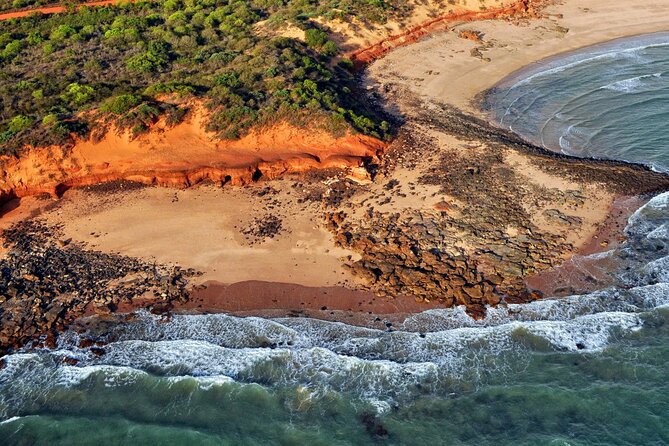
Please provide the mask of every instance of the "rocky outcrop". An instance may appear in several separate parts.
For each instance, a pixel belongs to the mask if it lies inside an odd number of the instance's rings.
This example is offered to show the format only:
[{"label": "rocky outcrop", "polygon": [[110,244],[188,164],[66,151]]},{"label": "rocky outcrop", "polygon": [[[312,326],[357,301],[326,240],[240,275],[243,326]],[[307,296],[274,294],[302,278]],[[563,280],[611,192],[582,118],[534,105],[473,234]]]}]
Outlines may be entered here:
[{"label": "rocky outcrop", "polygon": [[104,315],[113,312],[121,304],[128,304],[136,299],[147,298],[168,303],[174,300],[188,299],[186,287],[188,278],[198,274],[192,270],[183,270],[178,267],[151,264],[132,258],[89,250],[80,245],[60,236],[58,229],[33,221],[25,221],[4,232],[3,237],[8,254],[0,260],[0,356],[12,349],[30,342],[52,344],[59,330],[76,318],[86,313]]},{"label": "rocky outcrop", "polygon": [[[363,212],[345,205],[327,215],[327,224],[338,245],[359,254],[361,259],[348,262],[349,269],[373,292],[393,298],[414,298],[422,301],[437,302],[444,306],[464,305],[472,316],[482,317],[489,305],[528,302],[542,297],[525,283],[527,277],[560,264],[577,252],[597,232],[583,217],[591,213],[594,201],[610,200],[610,196],[651,194],[669,189],[669,177],[640,166],[611,161],[577,159],[554,153],[530,145],[513,135],[492,127],[484,122],[447,107],[439,111],[434,108],[413,118],[390,147],[379,169],[379,177],[384,176],[385,187],[366,203]],[[440,148],[440,155],[435,155],[438,139],[426,135],[457,135],[468,143],[456,149]],[[409,181],[397,175],[397,168],[421,172],[415,180]],[[422,187],[436,188],[436,192],[420,196],[415,193]],[[403,207],[394,204],[404,201],[413,194],[413,206]],[[528,179],[528,172],[543,177],[546,181]],[[524,159],[526,164],[516,164],[515,159]]]},{"label": "rocky outcrop", "polygon": [[[498,235],[492,230],[485,234],[485,228],[466,227],[469,223],[458,223],[437,215],[427,215],[423,213],[380,215],[374,215],[363,221],[347,220],[345,212],[331,213],[328,219],[330,230],[335,233],[335,240],[339,245],[361,253],[362,259],[349,265],[353,273],[371,286],[375,292],[392,297],[409,296],[426,302],[438,301],[445,306],[464,305],[469,313],[475,316],[484,315],[486,305],[498,305],[503,297],[510,302],[527,302],[537,299],[541,295],[528,291],[523,282],[524,276],[537,269],[537,262],[544,262],[546,267],[557,262],[562,244],[560,240],[542,240],[537,237],[522,236],[515,240],[505,240],[500,230]],[[463,234],[477,230],[481,232],[480,244],[490,243],[487,250],[478,250],[474,256],[466,249],[459,247],[463,242]]]}]

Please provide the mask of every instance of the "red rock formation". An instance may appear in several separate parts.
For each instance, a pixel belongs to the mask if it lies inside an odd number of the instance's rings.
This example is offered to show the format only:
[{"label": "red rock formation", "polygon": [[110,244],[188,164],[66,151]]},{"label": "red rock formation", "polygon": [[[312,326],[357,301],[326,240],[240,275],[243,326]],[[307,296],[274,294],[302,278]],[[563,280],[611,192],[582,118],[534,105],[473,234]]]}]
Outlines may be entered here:
[{"label": "red rock formation", "polygon": [[126,134],[120,135],[110,131],[101,141],[79,140],[70,151],[55,147],[29,149],[18,158],[6,156],[0,158],[0,203],[14,198],[47,193],[57,197],[70,187],[77,187],[115,180],[127,180],[156,185],[186,187],[208,179],[216,183],[243,185],[264,178],[274,178],[283,174],[322,168],[356,168],[385,151],[385,143],[372,137],[350,134],[336,138],[324,130],[298,128],[285,123],[269,128],[250,132],[247,136],[235,141],[216,141],[203,130],[202,116],[197,116],[170,129],[158,124],[149,134],[133,140]]}]

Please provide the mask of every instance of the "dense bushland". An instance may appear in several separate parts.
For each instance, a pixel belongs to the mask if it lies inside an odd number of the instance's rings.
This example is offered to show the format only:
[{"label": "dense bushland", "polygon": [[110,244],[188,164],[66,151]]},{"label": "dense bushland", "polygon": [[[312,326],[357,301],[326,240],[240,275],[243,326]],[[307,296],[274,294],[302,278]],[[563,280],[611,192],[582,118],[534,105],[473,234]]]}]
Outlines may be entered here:
[{"label": "dense bushland", "polygon": [[[365,0],[165,0],[130,3],[117,6],[75,9],[69,13],[46,16],[37,14],[27,18],[0,22],[0,144],[5,152],[29,145],[66,144],[73,134],[99,136],[100,123],[113,123],[138,135],[163,116],[170,123],[178,123],[188,111],[189,98],[199,98],[210,111],[209,129],[222,138],[236,138],[252,127],[287,119],[299,125],[326,125],[333,131],[352,127],[365,134],[384,137],[389,128],[355,90],[354,77],[346,60],[335,65],[333,58],[340,50],[311,19],[318,16],[348,18],[355,16],[364,22],[383,22],[391,16],[404,13],[401,1]],[[276,28],[290,22],[306,30],[304,41],[259,32],[259,28]]]}]

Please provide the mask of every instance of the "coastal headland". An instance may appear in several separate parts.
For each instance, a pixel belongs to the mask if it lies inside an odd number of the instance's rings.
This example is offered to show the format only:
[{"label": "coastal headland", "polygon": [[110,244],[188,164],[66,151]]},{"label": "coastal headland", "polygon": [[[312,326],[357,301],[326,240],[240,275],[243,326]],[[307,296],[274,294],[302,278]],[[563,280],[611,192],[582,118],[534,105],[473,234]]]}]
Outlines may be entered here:
[{"label": "coastal headland", "polygon": [[605,284],[606,278],[574,279],[556,289],[552,274],[575,254],[590,253],[623,242],[622,229],[631,210],[655,193],[669,189],[669,177],[641,166],[609,161],[573,158],[530,145],[513,134],[489,124],[479,106],[480,95],[510,73],[540,59],[599,42],[637,34],[669,30],[669,4],[653,0],[644,3],[565,0],[561,2],[499,2],[498,9],[466,11],[416,18],[407,31],[386,36],[371,31],[363,43],[346,37],[344,25],[332,28],[361,70],[361,93],[393,119],[397,132],[390,142],[349,132],[335,136],[322,130],[281,125],[252,132],[236,141],[213,141],[202,128],[202,114],[195,113],[178,125],[161,127],[135,140],[122,132],[109,132],[99,141],[80,140],[66,151],[56,147],[36,148],[19,157],[3,157],[0,193],[5,203],[0,224],[3,234],[0,316],[0,352],[32,342],[51,344],[58,330],[82,317],[113,320],[141,307],[167,316],[171,312],[228,312],[240,315],[307,316],[377,327],[391,326],[413,312],[462,304],[473,317],[481,317],[489,306],[532,301],[547,295],[574,293]]}]

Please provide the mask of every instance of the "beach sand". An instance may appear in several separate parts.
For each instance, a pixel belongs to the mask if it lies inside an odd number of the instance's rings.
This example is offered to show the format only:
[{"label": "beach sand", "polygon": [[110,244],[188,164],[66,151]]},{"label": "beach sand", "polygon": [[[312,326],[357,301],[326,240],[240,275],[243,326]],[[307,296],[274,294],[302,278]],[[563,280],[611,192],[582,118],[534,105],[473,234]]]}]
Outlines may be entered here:
[{"label": "beach sand", "polygon": [[[436,33],[409,46],[397,48],[383,59],[371,65],[369,71],[371,80],[383,79],[386,74],[401,76],[405,80],[404,86],[424,99],[440,101],[474,113],[480,113],[476,103],[471,101],[480,93],[492,87],[513,72],[548,57],[587,46],[623,37],[669,30],[669,3],[662,0],[635,2],[620,0],[565,0],[547,3],[550,5],[542,9],[545,19],[491,20],[468,23],[452,26],[452,31]],[[483,36],[482,43],[457,37],[460,30],[472,30],[481,32]],[[482,57],[471,54],[478,47]]]},{"label": "beach sand", "polygon": [[[347,283],[351,275],[342,268],[341,257],[357,258],[357,254],[334,246],[332,235],[321,226],[318,218],[319,204],[312,202],[298,203],[302,192],[294,187],[295,181],[279,180],[246,187],[220,187],[208,185],[185,189],[151,187],[126,192],[90,193],[80,190],[71,190],[64,195],[58,208],[46,215],[49,225],[63,225],[63,237],[86,242],[88,248],[108,252],[115,252],[157,263],[174,263],[204,272],[200,280],[230,283],[252,280],[287,282],[309,286],[332,286]],[[263,223],[269,225],[266,238],[260,235]]]},{"label": "beach sand", "polygon": [[[627,1],[567,0],[544,9],[545,18],[465,23],[393,51],[367,68],[364,81],[370,94],[404,121],[400,133],[373,170],[375,179],[338,170],[261,181],[248,187],[202,185],[186,188],[146,188],[104,191],[92,189],[70,190],[57,202],[50,203],[39,218],[60,230],[61,237],[91,249],[199,270],[203,275],[190,279],[194,290],[191,301],[166,306],[183,311],[225,311],[240,314],[310,316],[375,326],[385,320],[401,320],[403,315],[432,308],[464,305],[478,316],[507,293],[509,302],[527,302],[542,295],[529,293],[524,278],[561,265],[575,254],[591,253],[614,240],[619,242],[621,225],[632,208],[624,205],[640,194],[668,188],[667,178],[637,167],[556,156],[528,146],[509,134],[500,134],[480,120],[475,98],[507,75],[535,61],[579,47],[629,35],[669,29],[669,2],[651,0],[640,5]],[[550,293],[564,275],[535,279],[530,287]],[[126,311],[162,300],[156,295],[120,304],[117,311]],[[37,213],[19,206],[3,216],[3,223]],[[457,37],[460,30],[481,31],[482,43]],[[576,280],[569,290],[587,289]],[[33,200],[30,209],[45,207]],[[606,282],[595,277],[595,287]]]}]

